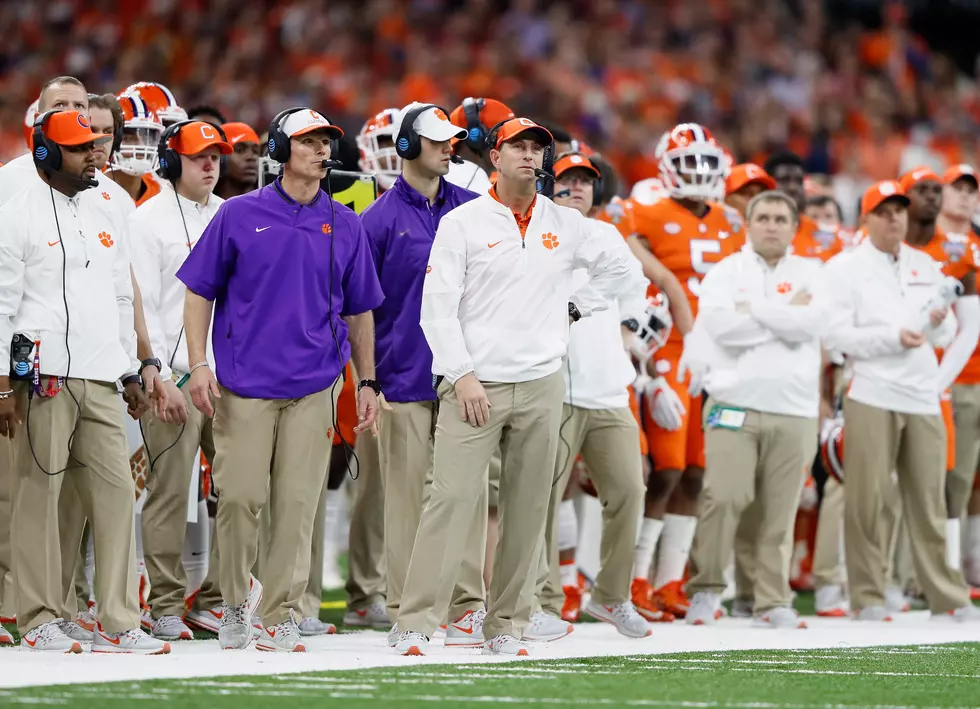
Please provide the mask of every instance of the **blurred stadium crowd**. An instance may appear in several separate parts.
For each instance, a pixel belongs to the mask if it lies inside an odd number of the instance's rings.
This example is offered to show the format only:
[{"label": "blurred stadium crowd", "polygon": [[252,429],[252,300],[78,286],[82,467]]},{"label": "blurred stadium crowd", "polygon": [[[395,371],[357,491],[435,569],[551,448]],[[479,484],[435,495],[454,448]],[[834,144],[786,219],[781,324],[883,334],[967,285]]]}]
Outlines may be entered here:
[{"label": "blurred stadium crowd", "polygon": [[8,29],[0,53],[0,162],[22,153],[24,112],[47,77],[65,73],[81,77],[92,90],[117,92],[137,80],[160,80],[173,90],[182,105],[213,104],[231,119],[263,127],[279,106],[299,104],[323,106],[334,121],[354,136],[366,118],[385,108],[423,99],[452,107],[464,96],[495,96],[522,114],[559,126],[601,151],[618,169],[626,188],[656,172],[656,138],[679,121],[695,121],[710,127],[737,160],[762,164],[773,149],[788,148],[805,157],[809,174],[827,174],[848,223],[856,221],[857,199],[866,185],[923,164],[939,169],[956,162],[980,164],[980,99],[974,67],[933,48],[913,30],[940,6],[963,4],[953,0],[918,3],[800,0],[571,0],[556,3],[539,0],[367,0],[325,3],[314,0],[55,0],[46,3],[0,3],[0,24]]}]

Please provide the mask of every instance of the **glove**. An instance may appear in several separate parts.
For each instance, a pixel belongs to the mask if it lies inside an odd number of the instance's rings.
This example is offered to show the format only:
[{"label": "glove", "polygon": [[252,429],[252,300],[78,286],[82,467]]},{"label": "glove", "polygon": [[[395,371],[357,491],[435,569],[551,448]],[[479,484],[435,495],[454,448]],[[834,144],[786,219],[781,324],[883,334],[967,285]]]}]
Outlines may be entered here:
[{"label": "glove", "polygon": [[680,429],[683,423],[686,410],[677,393],[670,386],[662,376],[652,380],[647,390],[647,396],[648,408],[657,426],[666,431],[674,431]]}]

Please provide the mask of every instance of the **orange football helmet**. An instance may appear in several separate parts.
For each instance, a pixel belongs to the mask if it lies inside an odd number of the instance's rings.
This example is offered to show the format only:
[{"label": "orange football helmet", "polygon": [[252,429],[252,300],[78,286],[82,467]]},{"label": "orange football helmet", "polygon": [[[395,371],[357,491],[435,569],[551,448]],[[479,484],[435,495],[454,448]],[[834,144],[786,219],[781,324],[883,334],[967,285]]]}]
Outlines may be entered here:
[{"label": "orange football helmet", "polygon": [[716,199],[724,194],[724,183],[728,173],[730,160],[709,130],[696,123],[682,123],[662,135],[656,151],[661,179],[671,197],[703,200]]},{"label": "orange football helmet", "polygon": [[138,94],[146,103],[150,110],[156,114],[164,127],[168,126],[179,121],[187,120],[188,116],[186,110],[180,107],[171,91],[164,85],[153,82],[138,82],[124,89],[123,94]]},{"label": "orange football helmet", "polygon": [[364,171],[377,173],[380,187],[386,190],[392,187],[402,168],[402,158],[398,156],[394,144],[395,137],[394,124],[400,110],[396,108],[387,108],[369,119],[364,125],[355,140],[360,153],[359,168]]},{"label": "orange football helmet", "polygon": [[117,97],[122,110],[124,118],[123,134],[119,149],[110,157],[110,168],[132,175],[143,175],[154,171],[158,166],[158,145],[164,130],[161,120],[139,93],[123,94]]}]

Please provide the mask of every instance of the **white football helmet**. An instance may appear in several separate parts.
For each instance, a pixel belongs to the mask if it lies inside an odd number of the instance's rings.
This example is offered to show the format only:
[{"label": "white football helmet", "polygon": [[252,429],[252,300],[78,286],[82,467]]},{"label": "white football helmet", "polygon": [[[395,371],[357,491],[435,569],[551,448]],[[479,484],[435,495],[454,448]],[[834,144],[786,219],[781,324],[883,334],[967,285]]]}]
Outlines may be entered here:
[{"label": "white football helmet", "polygon": [[355,139],[360,154],[359,167],[361,171],[377,173],[380,187],[385,190],[390,189],[401,172],[402,166],[402,158],[398,156],[395,147],[395,121],[400,113],[398,108],[387,108],[367,121]]},{"label": "white football helmet", "polygon": [[676,126],[662,136],[656,150],[661,179],[670,196],[683,199],[710,200],[724,194],[724,183],[730,169],[730,161],[722,147],[718,144],[708,129],[696,123],[684,123]]},{"label": "white football helmet", "polygon": [[666,343],[672,329],[672,319],[669,308],[669,302],[667,296],[661,292],[654,297],[648,297],[645,312],[631,343],[631,353],[642,362],[646,361]]},{"label": "white football helmet", "polygon": [[118,98],[124,117],[123,137],[120,147],[110,158],[110,167],[128,174],[140,176],[154,171],[158,166],[158,145],[164,129],[160,119],[139,94],[122,94]]}]

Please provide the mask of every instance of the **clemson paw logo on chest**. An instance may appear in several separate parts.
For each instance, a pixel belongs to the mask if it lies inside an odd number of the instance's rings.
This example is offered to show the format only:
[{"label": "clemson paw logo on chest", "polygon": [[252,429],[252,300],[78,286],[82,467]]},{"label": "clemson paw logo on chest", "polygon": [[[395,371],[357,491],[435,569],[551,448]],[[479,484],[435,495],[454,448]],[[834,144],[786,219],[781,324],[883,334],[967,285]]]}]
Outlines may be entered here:
[{"label": "clemson paw logo on chest", "polygon": [[548,233],[543,233],[541,237],[544,247],[549,250],[553,250],[559,246],[559,241],[557,235],[547,232]]},{"label": "clemson paw logo on chest", "polygon": [[101,232],[97,235],[100,242],[104,247],[109,248],[113,246],[114,242],[110,234],[106,232]]}]

